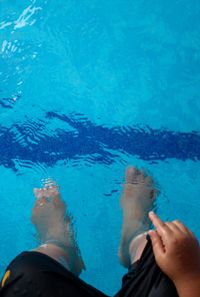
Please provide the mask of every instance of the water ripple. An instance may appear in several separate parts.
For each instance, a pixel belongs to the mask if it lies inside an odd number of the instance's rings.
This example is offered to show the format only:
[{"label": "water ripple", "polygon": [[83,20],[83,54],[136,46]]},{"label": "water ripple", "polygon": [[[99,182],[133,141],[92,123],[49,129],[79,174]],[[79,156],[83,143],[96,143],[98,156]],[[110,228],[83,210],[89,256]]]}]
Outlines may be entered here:
[{"label": "water ripple", "polygon": [[[155,130],[148,126],[120,127],[109,128],[94,124],[81,115],[77,116],[76,114],[65,115],[52,112],[48,112],[43,120],[34,120],[28,119],[22,123],[15,123],[10,128],[0,127],[0,148],[1,152],[0,159],[0,164],[16,171],[23,167],[30,168],[36,163],[38,167],[53,166],[59,161],[65,162],[70,159],[75,167],[79,163],[91,166],[96,163],[103,164],[107,166],[115,162],[124,162],[125,156],[136,156],[141,159],[153,163],[160,161],[166,161],[167,159],[174,158],[184,161],[188,159],[195,161],[200,160],[200,134],[194,131],[190,133],[176,132],[165,129]],[[67,124],[71,129],[66,129],[50,125],[57,119]]]}]

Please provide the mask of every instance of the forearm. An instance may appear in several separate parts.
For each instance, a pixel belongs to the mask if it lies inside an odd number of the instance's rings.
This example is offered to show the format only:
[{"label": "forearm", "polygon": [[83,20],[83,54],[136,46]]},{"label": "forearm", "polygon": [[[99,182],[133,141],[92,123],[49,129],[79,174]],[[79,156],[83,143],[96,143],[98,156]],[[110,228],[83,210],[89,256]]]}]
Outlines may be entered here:
[{"label": "forearm", "polygon": [[176,289],[179,297],[200,297],[200,275],[195,277],[190,279],[191,280],[180,281],[175,283]]}]

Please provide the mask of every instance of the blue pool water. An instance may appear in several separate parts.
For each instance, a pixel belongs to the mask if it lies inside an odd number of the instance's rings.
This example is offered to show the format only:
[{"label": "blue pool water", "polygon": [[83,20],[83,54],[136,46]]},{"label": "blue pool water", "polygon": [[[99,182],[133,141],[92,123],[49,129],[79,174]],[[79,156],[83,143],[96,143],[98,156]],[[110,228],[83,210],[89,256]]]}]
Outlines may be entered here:
[{"label": "blue pool water", "polygon": [[181,219],[200,237],[198,225],[200,217],[199,185],[200,175],[200,47],[200,2],[196,0],[159,1],[125,0],[56,0],[34,0],[8,1],[2,0],[0,4],[0,185],[1,192],[0,203],[1,244],[0,249],[0,273],[1,277],[10,260],[22,251],[34,248],[37,243],[34,229],[30,221],[31,209],[34,203],[33,188],[41,186],[41,180],[47,177],[53,177],[61,187],[62,196],[74,218],[78,241],[87,269],[80,277],[111,296],[121,286],[121,278],[125,271],[118,263],[117,252],[119,241],[122,216],[119,204],[119,199],[126,166],[132,164],[146,168],[155,178],[161,191],[156,204],[158,213],[164,220]]}]

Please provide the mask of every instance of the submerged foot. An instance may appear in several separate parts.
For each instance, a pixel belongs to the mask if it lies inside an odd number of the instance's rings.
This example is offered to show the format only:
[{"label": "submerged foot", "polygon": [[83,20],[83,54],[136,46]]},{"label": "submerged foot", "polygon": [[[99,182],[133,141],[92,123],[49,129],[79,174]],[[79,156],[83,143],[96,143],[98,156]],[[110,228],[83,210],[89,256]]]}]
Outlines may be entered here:
[{"label": "submerged foot", "polygon": [[123,221],[121,239],[119,249],[119,257],[120,261],[123,266],[128,267],[131,263],[129,249],[131,241],[138,235],[143,233],[150,228],[150,222],[148,218],[148,212],[152,209],[153,203],[155,199],[157,190],[156,190],[151,177],[149,176],[145,176],[144,172],[139,170],[134,167],[129,167],[126,172],[126,180],[124,186],[124,190],[123,194],[121,198],[121,204],[123,211]]},{"label": "submerged foot", "polygon": [[45,184],[43,189],[34,189],[34,193],[36,198],[36,202],[34,207],[32,211],[32,221],[37,231],[39,239],[41,243],[52,243],[62,248],[66,253],[69,263],[70,270],[76,274],[80,274],[81,270],[85,268],[81,255],[74,236],[73,228],[71,222],[71,218],[67,212],[66,214],[66,208],[65,204],[61,199],[58,187],[52,184]]}]

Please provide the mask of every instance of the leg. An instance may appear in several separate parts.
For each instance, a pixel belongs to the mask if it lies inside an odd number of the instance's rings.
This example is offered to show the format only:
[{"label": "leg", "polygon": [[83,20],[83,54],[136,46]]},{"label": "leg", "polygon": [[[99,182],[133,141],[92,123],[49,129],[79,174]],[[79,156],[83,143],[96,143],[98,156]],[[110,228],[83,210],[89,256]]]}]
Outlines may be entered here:
[{"label": "leg", "polygon": [[31,251],[36,251],[47,255],[55,260],[64,266],[66,269],[71,270],[68,263],[69,263],[68,255],[69,254],[64,251],[66,250],[64,250],[55,244],[47,243],[45,243],[34,249]]},{"label": "leg", "polygon": [[146,237],[146,232],[145,232],[141,234],[132,239],[132,240],[129,246],[129,250],[130,260],[131,264],[140,259],[140,258],[145,247],[147,242]]},{"label": "leg", "polygon": [[[156,263],[150,239],[146,240],[146,232],[150,227],[150,222],[147,215],[150,209],[152,208],[157,192],[152,180],[149,176],[145,176],[143,172],[133,167],[126,170],[126,182],[124,186],[124,192],[121,199],[121,203],[123,210],[123,220],[122,233],[119,251],[119,257],[122,265],[129,268],[127,273],[123,276],[122,287],[114,297],[133,296],[137,297],[146,296],[152,296],[156,297],[165,296],[178,297],[175,286],[169,278],[165,276]],[[136,265],[130,265],[137,260],[141,260]]]},{"label": "leg", "polygon": [[36,228],[41,245],[33,250],[47,255],[51,257],[75,274],[79,275],[84,268],[84,264],[78,247],[75,239],[70,216],[66,212],[66,207],[64,203],[61,199],[59,191],[57,186],[50,184],[45,184],[43,189],[33,189],[36,197],[36,202],[34,207],[32,211],[32,221]]},{"label": "leg", "polygon": [[123,220],[122,233],[120,245],[119,250],[119,258],[122,265],[128,268],[130,265],[132,263],[139,259],[141,255],[146,244],[146,232],[150,227],[150,222],[148,218],[148,213],[152,207],[154,202],[157,191],[153,185],[152,177],[148,176],[145,176],[143,171],[139,171],[134,167],[129,167],[126,172],[126,181],[124,187],[124,192],[121,198],[121,204],[123,211]]}]

